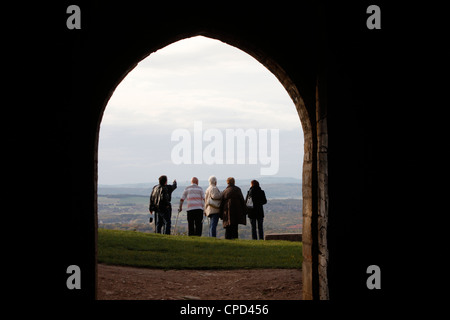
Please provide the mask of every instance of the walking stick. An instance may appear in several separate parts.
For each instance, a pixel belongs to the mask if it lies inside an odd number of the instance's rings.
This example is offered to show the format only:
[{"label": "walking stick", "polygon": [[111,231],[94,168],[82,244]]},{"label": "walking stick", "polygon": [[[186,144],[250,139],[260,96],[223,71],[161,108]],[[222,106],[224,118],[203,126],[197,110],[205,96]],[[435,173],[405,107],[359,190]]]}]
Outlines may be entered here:
[{"label": "walking stick", "polygon": [[181,210],[178,209],[178,211],[175,225],[174,229],[174,233],[172,234],[176,235],[177,222],[178,220],[179,214]]}]

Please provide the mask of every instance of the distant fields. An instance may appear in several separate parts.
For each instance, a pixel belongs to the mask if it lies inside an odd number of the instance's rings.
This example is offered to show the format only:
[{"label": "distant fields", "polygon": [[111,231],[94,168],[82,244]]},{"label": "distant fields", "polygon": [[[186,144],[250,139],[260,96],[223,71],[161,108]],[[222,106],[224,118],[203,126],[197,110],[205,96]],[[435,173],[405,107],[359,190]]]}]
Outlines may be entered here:
[{"label": "distant fields", "polygon": [[229,240],[205,237],[196,237],[165,235],[128,231],[98,229],[98,262],[106,264],[164,269],[246,269],[269,268],[301,268],[302,262],[302,242],[277,241]]},{"label": "distant fields", "polygon": [[[114,194],[110,195],[98,195],[98,224],[100,229],[124,230],[137,231],[150,233],[154,233],[154,224],[149,223],[149,217],[148,207],[149,197],[141,195],[121,194]],[[265,214],[264,227],[265,233],[297,233],[301,232],[302,226],[302,199],[269,199],[268,203],[264,206]],[[172,229],[176,234],[181,235],[187,234],[187,218],[185,210],[180,213],[177,221],[177,209],[179,204],[179,198],[173,196],[172,201]],[[250,224],[247,218],[247,226],[239,225],[239,239],[251,239],[251,233]],[[224,230],[220,220],[217,230],[218,234],[218,238],[224,238]],[[203,236],[208,236],[208,220],[205,219],[203,225]],[[178,229],[174,229],[176,221]]]}]

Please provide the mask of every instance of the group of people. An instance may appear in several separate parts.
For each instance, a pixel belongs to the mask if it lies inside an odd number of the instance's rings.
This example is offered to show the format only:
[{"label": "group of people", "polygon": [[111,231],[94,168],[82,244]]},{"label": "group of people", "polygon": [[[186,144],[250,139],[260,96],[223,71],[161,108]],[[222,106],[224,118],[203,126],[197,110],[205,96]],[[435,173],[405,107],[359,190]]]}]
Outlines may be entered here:
[{"label": "group of people", "polygon": [[[186,187],[180,199],[178,213],[182,211],[184,202],[187,206],[188,236],[202,236],[203,216],[209,218],[209,237],[216,237],[217,233],[217,226],[220,218],[223,222],[223,226],[225,230],[225,239],[238,239],[238,224],[246,225],[246,216],[248,215],[251,225],[253,239],[264,239],[263,223],[264,217],[263,205],[268,203],[264,192],[261,188],[258,181],[253,180],[245,198],[240,188],[235,185],[235,179],[231,177],[227,179],[227,188],[221,192],[217,186],[217,179],[214,175],[209,178],[209,186],[204,193],[198,183],[198,179],[193,176],[190,186]],[[171,234],[171,217],[172,213],[171,198],[171,194],[177,187],[177,183],[175,179],[172,184],[167,184],[167,176],[164,175],[159,178],[159,184],[155,186],[151,192],[149,210],[155,217],[156,232],[160,233]]]}]

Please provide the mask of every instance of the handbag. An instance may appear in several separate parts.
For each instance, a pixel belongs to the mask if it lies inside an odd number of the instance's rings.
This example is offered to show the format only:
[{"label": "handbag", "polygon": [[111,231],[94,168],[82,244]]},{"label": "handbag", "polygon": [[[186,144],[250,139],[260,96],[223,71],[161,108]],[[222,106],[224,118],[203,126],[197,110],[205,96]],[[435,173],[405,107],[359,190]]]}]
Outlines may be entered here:
[{"label": "handbag", "polygon": [[214,208],[219,209],[221,204],[221,200],[217,200],[212,198],[209,198],[208,205]]},{"label": "handbag", "polygon": [[251,208],[252,209],[253,207],[253,203],[252,198],[250,195],[247,199],[247,200],[246,204],[247,208]]}]

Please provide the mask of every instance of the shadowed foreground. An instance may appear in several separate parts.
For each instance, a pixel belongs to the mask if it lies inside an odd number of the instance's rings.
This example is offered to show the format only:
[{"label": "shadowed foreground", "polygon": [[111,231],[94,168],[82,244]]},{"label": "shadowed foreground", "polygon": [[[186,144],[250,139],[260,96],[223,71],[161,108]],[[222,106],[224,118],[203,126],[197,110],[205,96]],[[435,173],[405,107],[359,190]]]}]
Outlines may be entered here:
[{"label": "shadowed foreground", "polygon": [[302,269],[264,269],[242,270],[168,270],[113,266],[98,264],[98,300],[182,300],[189,299],[212,300],[302,300]]}]

